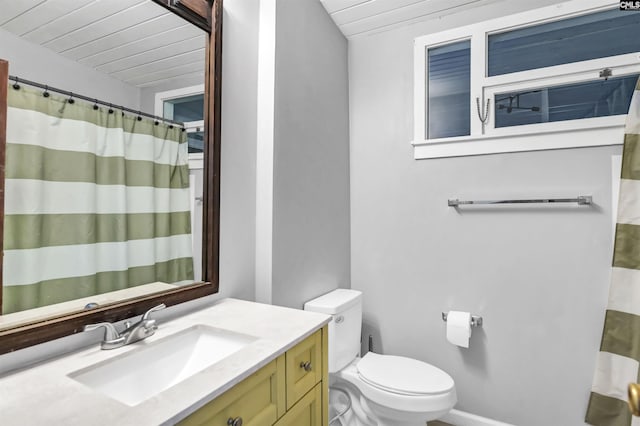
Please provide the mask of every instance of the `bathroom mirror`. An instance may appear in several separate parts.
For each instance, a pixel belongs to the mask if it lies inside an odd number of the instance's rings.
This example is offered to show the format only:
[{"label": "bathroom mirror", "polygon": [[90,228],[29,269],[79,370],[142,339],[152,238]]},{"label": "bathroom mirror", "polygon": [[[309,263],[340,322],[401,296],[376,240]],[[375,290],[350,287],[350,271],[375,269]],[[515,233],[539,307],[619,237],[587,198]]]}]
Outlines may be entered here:
[{"label": "bathroom mirror", "polygon": [[[121,0],[108,2],[40,0],[9,3],[0,19],[0,36],[12,43],[0,43],[0,72],[0,161],[7,153],[7,92],[14,90],[57,101],[66,112],[83,107],[109,117],[119,117],[139,130],[147,125],[156,139],[158,133],[179,135],[177,124],[153,118],[154,93],[200,84],[204,86],[203,94],[201,147],[204,152],[194,162],[200,164],[201,194],[190,193],[192,218],[195,204],[201,205],[202,219],[199,225],[201,243],[193,258],[199,257],[200,279],[182,280],[176,286],[158,280],[129,288],[103,291],[98,294],[50,305],[36,306],[0,316],[0,354],[79,332],[85,324],[106,321],[116,321],[136,315],[159,303],[171,305],[218,292],[218,277],[221,63],[222,0]],[[12,186],[8,184],[12,167],[8,160],[5,168],[0,168],[2,185],[0,205],[4,206]],[[21,271],[38,270],[43,260],[51,263],[45,249],[33,256],[34,262]],[[16,220],[9,220],[11,211],[1,210],[3,236]],[[14,258],[5,245],[2,277],[7,276],[7,262]],[[100,257],[97,262],[110,263],[123,251],[118,249],[114,254]],[[157,214],[166,214],[142,206],[142,210]],[[193,175],[186,184],[187,192],[193,185]],[[66,160],[63,167],[73,167],[73,161]],[[140,102],[129,102],[137,92]],[[102,76],[94,81],[90,76],[97,72]],[[159,167],[155,165],[151,174],[159,174]],[[136,229],[145,228],[144,222],[140,221]],[[43,84],[44,88],[30,85],[35,82]],[[77,69],[85,70],[78,75],[72,73]],[[162,266],[169,271],[173,263]],[[76,259],[77,268],[85,266]],[[88,103],[84,96],[95,100]],[[167,245],[174,246],[174,241],[168,241]],[[137,274],[128,270],[129,277]],[[55,135],[47,133],[50,140]]]}]

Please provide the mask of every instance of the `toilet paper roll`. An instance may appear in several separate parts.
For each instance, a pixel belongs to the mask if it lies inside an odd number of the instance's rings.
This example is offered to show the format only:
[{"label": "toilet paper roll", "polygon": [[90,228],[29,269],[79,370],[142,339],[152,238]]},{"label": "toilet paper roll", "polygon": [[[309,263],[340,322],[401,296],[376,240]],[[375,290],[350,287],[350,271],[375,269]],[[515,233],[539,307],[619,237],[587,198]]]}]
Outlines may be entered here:
[{"label": "toilet paper roll", "polygon": [[461,347],[468,348],[469,346],[469,339],[471,335],[471,315],[469,312],[449,311],[446,323],[446,336],[448,341],[453,344]]}]

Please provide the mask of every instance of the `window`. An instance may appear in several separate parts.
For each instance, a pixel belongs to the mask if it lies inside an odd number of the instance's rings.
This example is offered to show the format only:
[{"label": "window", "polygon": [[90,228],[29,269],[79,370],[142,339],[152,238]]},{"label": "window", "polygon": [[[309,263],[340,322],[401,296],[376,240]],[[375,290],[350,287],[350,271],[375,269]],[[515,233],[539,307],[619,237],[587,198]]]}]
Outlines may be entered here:
[{"label": "window", "polygon": [[204,93],[193,95],[189,95],[176,98],[163,99],[163,116],[166,118],[182,122],[186,122],[199,121],[203,120],[204,114]]},{"label": "window", "polygon": [[605,81],[599,80],[507,93],[501,93],[494,96],[495,128],[580,119],[627,114],[635,86],[639,75],[634,74],[630,76],[609,79]]},{"label": "window", "polygon": [[[415,42],[415,57],[414,134],[415,158],[426,158],[586,146],[622,143],[622,130],[635,84],[640,73],[640,13],[618,10],[619,2],[608,0],[575,0],[570,2],[483,22],[470,26],[417,38]],[[577,132],[569,138],[560,133],[567,131]],[[545,134],[544,142],[534,136]]]},{"label": "window", "polygon": [[198,85],[179,89],[157,93],[155,101],[155,113],[169,119],[185,123],[187,135],[189,151],[191,160],[197,160],[202,158],[204,143],[204,85]]},{"label": "window", "polygon": [[640,29],[640,14],[614,10],[606,10],[539,25],[488,35],[488,75],[492,76],[527,70],[636,52],[640,50],[640,38],[637,33]]},{"label": "window", "polygon": [[470,41],[465,41],[432,48],[428,51],[428,128],[429,138],[439,138],[468,135],[470,134],[470,108],[468,100],[470,96]]}]

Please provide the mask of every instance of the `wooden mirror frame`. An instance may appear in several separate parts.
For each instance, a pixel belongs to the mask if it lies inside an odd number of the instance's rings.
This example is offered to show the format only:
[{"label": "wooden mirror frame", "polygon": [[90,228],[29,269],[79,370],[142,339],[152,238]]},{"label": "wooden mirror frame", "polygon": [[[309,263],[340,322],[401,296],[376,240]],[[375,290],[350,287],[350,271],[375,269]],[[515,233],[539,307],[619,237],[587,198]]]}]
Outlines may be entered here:
[{"label": "wooden mirror frame", "polygon": [[[222,44],[222,28],[223,0],[152,0],[207,32],[205,67],[204,149],[203,196],[203,282],[185,286],[164,292],[134,298],[97,308],[27,323],[0,331],[0,355],[83,331],[84,325],[100,322],[115,322],[141,314],[150,308],[161,303],[171,306],[218,292],[219,284],[220,166]],[[0,223],[4,224],[4,191],[8,73],[8,62],[0,60]],[[3,252],[2,228],[0,228],[0,256]],[[0,284],[2,276],[2,262],[0,257]],[[0,287],[0,308],[2,300],[2,292]]]}]

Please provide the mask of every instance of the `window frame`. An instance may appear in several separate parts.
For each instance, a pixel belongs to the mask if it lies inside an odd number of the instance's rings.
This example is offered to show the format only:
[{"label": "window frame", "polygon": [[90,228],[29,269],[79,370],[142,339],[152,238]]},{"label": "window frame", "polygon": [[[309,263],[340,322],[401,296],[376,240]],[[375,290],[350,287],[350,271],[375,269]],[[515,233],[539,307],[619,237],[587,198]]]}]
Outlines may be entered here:
[{"label": "window frame", "polygon": [[[156,3],[168,9],[207,32],[207,42],[205,50],[205,112],[204,129],[205,151],[203,157],[204,188],[203,193],[203,282],[196,283],[164,292],[138,297],[91,309],[21,324],[15,327],[0,330],[0,355],[81,332],[85,325],[100,322],[117,322],[143,313],[152,307],[161,303],[171,306],[217,293],[219,288],[220,180],[221,110],[222,66],[222,34],[223,0],[190,0],[184,3],[190,11],[185,12],[183,6],[179,8],[167,0],[152,0]],[[8,73],[5,61],[0,60],[0,162],[0,206],[4,206],[4,160],[6,136],[6,89],[8,82]],[[192,8],[186,4],[203,6]],[[0,220],[4,211],[0,209]],[[0,232],[0,245],[2,240]]]},{"label": "window frame", "polygon": [[[620,3],[609,0],[574,0],[569,2],[520,13],[420,37],[414,39],[414,138],[411,143],[414,147],[414,158],[419,159],[570,148],[622,144],[625,115],[613,116],[495,128],[494,95],[498,93],[588,81],[599,78],[599,71],[605,68],[612,69],[614,77],[640,73],[640,52],[546,67],[488,77],[488,37],[493,34],[524,28],[615,8]],[[471,40],[471,97],[470,136],[429,139],[427,126],[428,120],[428,49],[466,40]],[[489,99],[488,122],[484,125],[480,122],[476,97],[484,114]],[[576,132],[570,139],[566,137],[566,132]],[[544,140],[540,141],[539,135],[545,135]]]},{"label": "window frame", "polygon": [[[154,103],[154,114],[160,117],[164,117],[164,102],[170,100],[177,99],[189,96],[204,94],[205,87],[204,84],[200,84],[156,93]],[[204,119],[200,121],[204,124]],[[190,123],[197,123],[195,121]]]},{"label": "window frame", "polygon": [[[204,94],[205,87],[204,84],[200,84],[156,93],[154,103],[154,115],[161,117],[164,117],[164,102],[170,100],[195,95]],[[188,156],[190,169],[203,169],[204,153],[189,153]],[[183,123],[187,132],[200,131],[195,129],[204,129],[205,119],[194,121]]]}]

